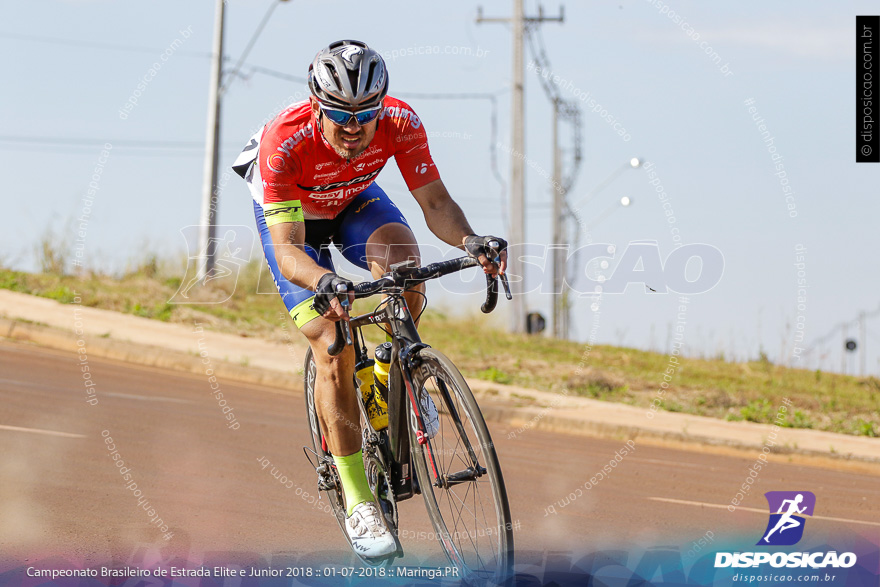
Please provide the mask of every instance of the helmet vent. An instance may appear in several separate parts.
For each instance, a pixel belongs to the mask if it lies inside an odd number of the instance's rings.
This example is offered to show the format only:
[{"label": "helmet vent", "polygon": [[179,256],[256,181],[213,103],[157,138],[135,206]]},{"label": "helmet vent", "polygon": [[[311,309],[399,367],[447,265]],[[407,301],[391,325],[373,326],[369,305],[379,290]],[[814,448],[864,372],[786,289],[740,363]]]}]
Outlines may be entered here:
[{"label": "helmet vent", "polygon": [[338,72],[335,66],[331,63],[327,63],[326,66],[328,70],[331,74],[335,82],[337,88],[341,88],[342,86],[340,77]]},{"label": "helmet vent", "polygon": [[377,65],[378,65],[376,61],[372,61],[369,66],[366,82],[366,87],[368,91],[376,81],[375,72]]}]

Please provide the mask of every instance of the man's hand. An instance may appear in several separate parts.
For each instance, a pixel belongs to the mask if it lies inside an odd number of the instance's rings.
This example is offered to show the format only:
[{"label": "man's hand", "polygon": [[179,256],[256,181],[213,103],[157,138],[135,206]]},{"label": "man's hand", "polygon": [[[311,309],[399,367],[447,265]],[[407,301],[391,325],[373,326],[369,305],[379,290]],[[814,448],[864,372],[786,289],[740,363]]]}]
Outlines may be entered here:
[{"label": "man's hand", "polygon": [[[492,236],[487,236],[467,235],[464,240],[464,247],[469,254],[479,260],[485,273],[497,277],[499,273],[503,275],[506,271],[507,251],[507,243],[503,238]],[[497,257],[498,263],[494,263]]]},{"label": "man's hand", "polygon": [[320,278],[315,288],[315,297],[312,305],[315,310],[321,314],[323,318],[336,322],[342,319],[349,320],[348,313],[342,306],[337,296],[345,292],[348,293],[349,307],[354,301],[353,283],[329,271]]}]

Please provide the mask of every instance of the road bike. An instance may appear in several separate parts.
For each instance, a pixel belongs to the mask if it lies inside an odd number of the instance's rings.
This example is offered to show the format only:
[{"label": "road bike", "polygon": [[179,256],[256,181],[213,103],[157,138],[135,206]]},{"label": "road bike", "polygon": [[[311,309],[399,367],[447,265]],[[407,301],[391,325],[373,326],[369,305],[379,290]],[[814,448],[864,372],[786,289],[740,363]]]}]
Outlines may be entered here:
[{"label": "road bike", "polygon": [[[459,576],[471,584],[500,584],[512,571],[514,546],[510,510],[502,473],[489,430],[467,382],[449,358],[421,341],[403,294],[408,287],[480,264],[473,257],[463,257],[418,267],[411,261],[394,264],[380,279],[355,285],[355,299],[381,294],[384,298],[374,311],[336,323],[336,341],[327,349],[331,356],[342,352],[345,345],[353,344],[357,363],[369,356],[361,329],[369,325],[384,324],[391,337],[391,359],[387,389],[388,427],[377,431],[371,424],[361,393],[357,393],[359,404],[365,466],[371,489],[397,542],[398,551],[381,561],[361,557],[364,563],[389,565],[404,553],[398,534],[398,503],[421,493],[436,535],[448,560],[458,569]],[[337,471],[316,413],[314,392],[316,366],[309,348],[304,363],[305,398],[311,431],[311,462],[316,469],[319,489],[325,493],[344,534],[346,510]],[[433,437],[427,434],[420,399],[424,393],[429,393],[439,415],[439,428]],[[481,309],[486,313],[493,311],[498,297],[498,279],[487,275],[487,298]],[[511,299],[506,277],[501,276],[507,299]],[[347,307],[347,296],[339,299]]]}]

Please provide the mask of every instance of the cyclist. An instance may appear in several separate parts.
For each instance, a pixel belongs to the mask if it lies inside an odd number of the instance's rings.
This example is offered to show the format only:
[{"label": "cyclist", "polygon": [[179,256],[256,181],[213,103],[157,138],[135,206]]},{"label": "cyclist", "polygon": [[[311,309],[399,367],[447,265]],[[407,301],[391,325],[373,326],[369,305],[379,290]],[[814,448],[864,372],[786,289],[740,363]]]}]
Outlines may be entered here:
[{"label": "cyclist", "polygon": [[[423,124],[408,104],[387,95],[388,76],[383,58],[361,41],[340,40],[319,51],[308,70],[309,99],[292,104],[255,135],[232,167],[248,182],[266,259],[289,313],[310,344],[318,370],[314,389],[316,409],[325,438],[338,470],[347,508],[346,528],[353,549],[364,557],[384,557],[396,551],[396,544],[370,492],[362,458],[358,407],[353,380],[354,354],[350,347],[335,358],[326,353],[335,336],[335,322],[349,319],[339,300],[341,294],[353,302],[352,283],[335,273],[328,248],[332,242],[347,260],[379,277],[394,263],[410,259],[420,262],[418,244],[405,218],[374,180],[389,159],[394,157],[409,190],[420,206],[429,229],[444,242],[463,249],[479,260],[485,272],[494,276],[506,269],[506,242],[497,237],[475,235],[459,206],[450,198],[431,157]],[[405,296],[409,307],[420,307],[424,285]],[[487,243],[493,239],[501,243],[499,264],[492,263]],[[426,420],[436,420],[436,408],[428,397]]]}]

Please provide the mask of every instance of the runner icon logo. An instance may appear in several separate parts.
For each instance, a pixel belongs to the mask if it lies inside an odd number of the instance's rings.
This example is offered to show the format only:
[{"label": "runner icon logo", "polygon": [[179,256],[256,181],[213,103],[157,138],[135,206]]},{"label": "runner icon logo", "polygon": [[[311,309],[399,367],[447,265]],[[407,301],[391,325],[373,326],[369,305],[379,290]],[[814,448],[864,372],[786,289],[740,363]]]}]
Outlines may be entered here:
[{"label": "runner icon logo", "polygon": [[770,514],[767,527],[757,545],[770,545],[781,546],[794,545],[802,539],[806,519],[804,516],[813,516],[816,498],[812,492],[804,491],[772,491],[765,494],[769,507]]}]

